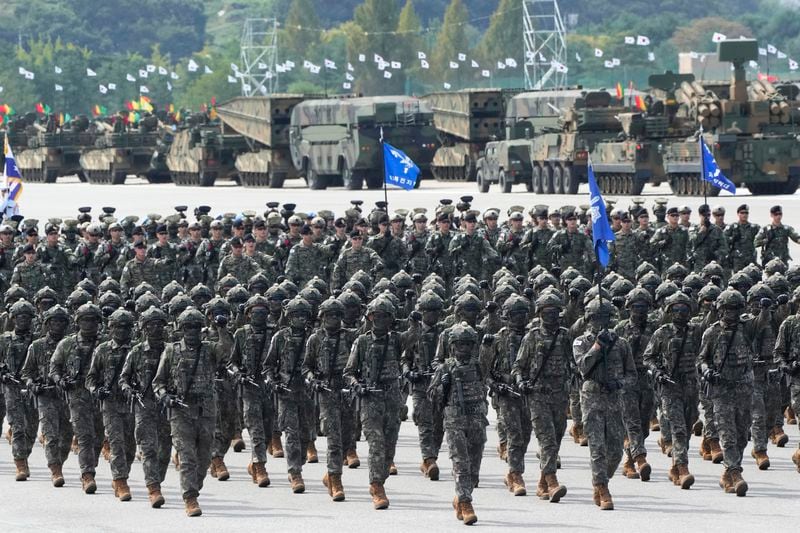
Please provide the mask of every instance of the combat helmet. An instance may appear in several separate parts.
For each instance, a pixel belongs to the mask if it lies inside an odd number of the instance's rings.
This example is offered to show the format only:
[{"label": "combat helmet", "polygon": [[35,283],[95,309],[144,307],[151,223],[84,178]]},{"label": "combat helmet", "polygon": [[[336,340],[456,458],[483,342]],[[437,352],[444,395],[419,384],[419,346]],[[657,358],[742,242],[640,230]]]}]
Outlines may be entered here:
[{"label": "combat helmet", "polygon": [[465,322],[457,323],[451,328],[447,339],[450,344],[453,344],[459,342],[469,342],[474,344],[477,343],[477,332]]},{"label": "combat helmet", "polygon": [[248,312],[256,307],[263,307],[268,310],[269,303],[268,299],[262,296],[258,295],[254,295],[249,298],[244,304],[244,311]]},{"label": "combat helmet", "polygon": [[513,313],[519,312],[530,313],[530,301],[526,298],[519,295],[513,294],[507,298],[503,304],[502,308],[504,316],[508,316]]},{"label": "combat helmet", "polygon": [[158,320],[163,322],[165,325],[168,321],[168,318],[165,312],[158,307],[154,306],[148,308],[139,315],[139,324],[143,327],[149,322]]},{"label": "combat helmet", "polygon": [[109,327],[117,325],[133,327],[135,322],[133,314],[126,310],[122,309],[117,309],[109,316],[108,323]]},{"label": "combat helmet", "polygon": [[377,311],[381,311],[386,313],[394,317],[396,313],[396,308],[392,301],[384,295],[379,295],[371,301],[369,303],[367,306],[367,315],[371,314]]},{"label": "combat helmet", "polygon": [[24,298],[18,300],[13,304],[9,310],[10,316],[15,317],[21,314],[27,314],[33,317],[37,314],[35,307],[29,302]]},{"label": "combat helmet", "polygon": [[76,322],[86,317],[93,317],[98,320],[102,320],[102,312],[100,308],[96,305],[91,303],[84,303],[76,310],[74,314]]},{"label": "combat helmet", "polygon": [[331,296],[325,300],[319,305],[318,314],[319,318],[322,318],[325,314],[329,313],[341,316],[345,313],[345,305],[336,298]]},{"label": "combat helmet", "polygon": [[552,292],[547,292],[542,294],[536,299],[535,304],[537,312],[541,312],[544,308],[551,307],[556,307],[560,309],[563,307],[562,299]]},{"label": "combat helmet", "polygon": [[440,310],[444,308],[444,302],[433,290],[427,290],[420,295],[420,296],[417,300],[416,305],[419,310],[425,311]]},{"label": "combat helmet", "polygon": [[189,324],[195,324],[201,327],[205,324],[205,319],[201,312],[192,306],[188,308],[181,312],[177,319],[177,327],[182,328]]},{"label": "combat helmet", "polygon": [[310,315],[312,308],[311,304],[303,298],[299,296],[296,296],[290,300],[284,303],[284,312],[288,315],[294,313],[304,313]]},{"label": "combat helmet", "polygon": [[68,311],[60,305],[57,304],[52,307],[48,309],[43,313],[42,317],[45,324],[50,320],[56,318],[60,318],[69,321],[70,316]]},{"label": "combat helmet", "polygon": [[728,288],[723,291],[717,299],[717,308],[744,308],[746,304],[744,296],[734,289]]},{"label": "combat helmet", "polygon": [[677,304],[685,304],[691,310],[693,302],[687,295],[680,291],[677,291],[667,297],[664,301],[665,309],[669,310],[673,306]]}]

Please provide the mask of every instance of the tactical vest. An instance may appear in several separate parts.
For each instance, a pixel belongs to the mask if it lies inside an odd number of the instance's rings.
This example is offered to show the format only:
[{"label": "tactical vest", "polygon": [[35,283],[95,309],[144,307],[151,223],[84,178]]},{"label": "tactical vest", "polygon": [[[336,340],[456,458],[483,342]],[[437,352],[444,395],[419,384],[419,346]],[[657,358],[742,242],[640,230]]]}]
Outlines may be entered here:
[{"label": "tactical vest", "polygon": [[[722,381],[733,382],[747,382],[753,380],[752,365],[753,350],[745,335],[744,329],[747,325],[742,322],[738,323],[735,334],[731,340],[731,330],[724,329],[720,321],[714,328],[712,332],[716,339],[713,349],[712,360],[715,368],[721,375]],[[730,351],[727,347],[732,343]]]},{"label": "tactical vest", "polygon": [[566,353],[570,353],[569,348],[570,344],[568,330],[561,328],[554,343],[555,333],[550,333],[541,328],[532,329],[528,337],[534,344],[530,349],[532,358],[529,362],[527,380],[535,380],[534,391],[542,391],[546,390],[557,391],[566,388],[570,377],[568,373],[569,363],[563,356],[566,346]]},{"label": "tactical vest", "polygon": [[692,377],[696,375],[696,364],[699,347],[695,345],[693,331],[696,326],[689,324],[684,332],[680,332],[676,325],[670,325],[669,335],[669,339],[664,347],[666,352],[662,354],[662,359],[665,364],[665,369],[674,380],[686,376]]},{"label": "tactical vest", "polygon": [[171,370],[171,381],[176,387],[175,393],[183,397],[187,403],[200,403],[206,396],[213,396],[214,390],[215,363],[211,351],[210,345],[206,342],[202,342],[198,350],[194,352],[188,349],[184,352],[181,342],[173,342],[173,366]]},{"label": "tactical vest", "polygon": [[13,332],[3,334],[6,353],[3,354],[4,362],[10,372],[16,376],[19,376],[26,358],[29,345],[32,341],[32,335],[22,337]]},{"label": "tactical vest", "polygon": [[95,339],[91,342],[80,342],[78,333],[69,337],[69,348],[68,359],[65,363],[68,378],[76,381],[76,388],[83,388],[85,385],[85,377],[90,367],[91,358],[99,339]]},{"label": "tactical vest", "polygon": [[365,378],[369,386],[376,386],[380,388],[387,389],[398,380],[401,373],[399,363],[401,349],[396,332],[390,332],[382,339],[375,339],[372,334],[367,334],[367,347],[363,355],[361,376]]},{"label": "tactical vest", "polygon": [[453,359],[450,368],[451,380],[446,401],[445,414],[446,418],[475,415],[484,415],[486,411],[485,391],[481,374],[477,363],[471,359],[467,364],[461,364]]}]

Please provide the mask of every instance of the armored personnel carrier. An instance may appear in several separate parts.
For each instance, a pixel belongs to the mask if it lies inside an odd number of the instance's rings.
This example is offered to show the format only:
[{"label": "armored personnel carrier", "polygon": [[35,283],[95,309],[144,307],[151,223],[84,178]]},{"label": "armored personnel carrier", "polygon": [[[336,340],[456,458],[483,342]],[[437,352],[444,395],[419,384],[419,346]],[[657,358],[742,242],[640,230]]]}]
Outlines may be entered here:
[{"label": "armored personnel carrier", "polygon": [[52,116],[46,127],[36,123],[32,127],[36,132],[28,137],[27,148],[15,154],[18,166],[26,181],[32,182],[55,183],[58,177],[76,174],[85,179],[79,160],[82,151],[88,147],[94,146],[96,134],[90,126],[90,122],[86,116],[78,116],[62,127],[57,127],[52,121]]},{"label": "armored personnel carrier", "polygon": [[435,151],[436,131],[433,125],[433,115],[428,104],[410,95],[309,100],[296,104],[291,113],[290,148],[293,166],[306,180],[310,189],[324,189],[330,186],[344,185],[348,189],[357,190],[362,188],[364,182],[372,190],[383,186],[381,138],[402,150],[415,162],[423,174],[429,173],[431,161]]},{"label": "armored personnel carrier", "polygon": [[235,161],[235,167],[238,172],[241,185],[245,187],[259,187],[282,188],[286,179],[293,179],[301,176],[292,163],[289,145],[290,118],[295,105],[314,96],[295,94],[275,94],[261,97],[237,97],[218,106],[217,112],[225,125],[245,138],[249,147],[237,155]]}]

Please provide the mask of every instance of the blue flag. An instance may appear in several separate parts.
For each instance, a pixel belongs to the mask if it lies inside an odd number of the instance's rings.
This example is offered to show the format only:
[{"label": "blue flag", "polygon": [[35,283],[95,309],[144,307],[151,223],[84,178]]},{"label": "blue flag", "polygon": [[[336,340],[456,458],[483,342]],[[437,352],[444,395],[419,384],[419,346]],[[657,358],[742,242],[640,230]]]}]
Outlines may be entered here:
[{"label": "blue flag", "polygon": [[726,177],[722,173],[713,155],[703,139],[702,130],[699,138],[700,148],[702,155],[702,173],[703,179],[719,189],[723,189],[736,195],[736,186]]},{"label": "blue flag", "polygon": [[588,169],[588,179],[590,191],[590,196],[593,244],[596,256],[601,265],[605,268],[608,264],[610,259],[610,254],[608,246],[608,241],[615,241],[615,236],[609,222],[604,202],[602,197],[594,175],[593,169],[590,162]]},{"label": "blue flag", "polygon": [[394,185],[402,188],[406,190],[413,190],[415,186],[420,170],[412,160],[402,151],[385,142],[383,143],[385,178],[385,183],[389,185]]}]

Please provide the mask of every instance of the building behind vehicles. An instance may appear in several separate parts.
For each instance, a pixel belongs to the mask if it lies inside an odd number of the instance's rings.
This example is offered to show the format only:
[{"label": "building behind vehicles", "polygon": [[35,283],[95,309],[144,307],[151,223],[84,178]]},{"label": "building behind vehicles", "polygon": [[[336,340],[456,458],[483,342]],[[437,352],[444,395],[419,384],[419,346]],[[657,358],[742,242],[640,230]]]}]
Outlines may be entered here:
[{"label": "building behind vehicles", "polygon": [[433,115],[428,104],[409,95],[308,100],[297,104],[291,112],[290,148],[293,166],[306,180],[310,189],[324,189],[329,186],[343,185],[352,190],[362,189],[364,181],[370,190],[382,187],[384,178],[381,138],[403,151],[415,162],[423,174],[430,172],[430,164],[435,151],[436,131],[433,125]]},{"label": "building behind vehicles", "polygon": [[96,134],[86,116],[80,116],[76,117],[62,127],[55,126],[55,115],[51,115],[46,126],[35,123],[29,127],[30,133],[27,139],[27,148],[20,151],[16,154],[16,160],[19,168],[26,180],[32,182],[55,183],[58,177],[77,174],[84,179],[79,159],[83,150],[94,145]]},{"label": "building behind vehicles", "polygon": [[528,191],[540,194],[576,194],[580,183],[587,181],[587,166],[589,154],[598,142],[618,136],[623,129],[616,116],[628,109],[611,105],[611,95],[605,91],[590,91],[579,88],[568,89],[525,92],[513,97],[509,104],[506,119],[506,140],[486,144],[486,156],[479,161],[477,178],[479,190],[486,193],[492,183],[498,183],[504,192],[510,192],[514,184],[524,183]]},{"label": "building behind vehicles", "polygon": [[237,156],[249,148],[244,137],[227,127],[219,120],[209,121],[206,113],[195,113],[186,118],[184,127],[175,133],[166,156],[166,164],[173,182],[179,186],[193,186],[212,187],[217,179],[238,179],[238,173],[235,166]]},{"label": "building behind vehicles", "polygon": [[506,107],[510,98],[521,90],[509,89],[493,89],[468,89],[452,92],[439,92],[426,95],[422,99],[430,105],[439,143],[431,163],[431,173],[438,181],[475,181],[477,172],[477,161],[483,156],[486,143],[504,139]]},{"label": "building behind vehicles", "polygon": [[99,131],[93,148],[86,149],[81,155],[79,161],[88,182],[95,184],[124,184],[127,175],[141,176],[152,183],[168,181],[169,177],[168,168],[151,169],[151,159],[157,145],[159,121],[156,116],[150,115],[141,119],[136,129],[127,129],[120,118],[112,125],[100,120],[94,121]]},{"label": "building behind vehicles", "polygon": [[285,180],[301,177],[299,171],[293,166],[289,146],[290,121],[293,109],[298,103],[315,96],[296,94],[274,94],[267,96],[237,97],[216,107],[217,112],[226,126],[244,137],[249,147],[235,156],[235,168],[238,172],[241,185],[247,187],[259,187],[282,188]]}]

